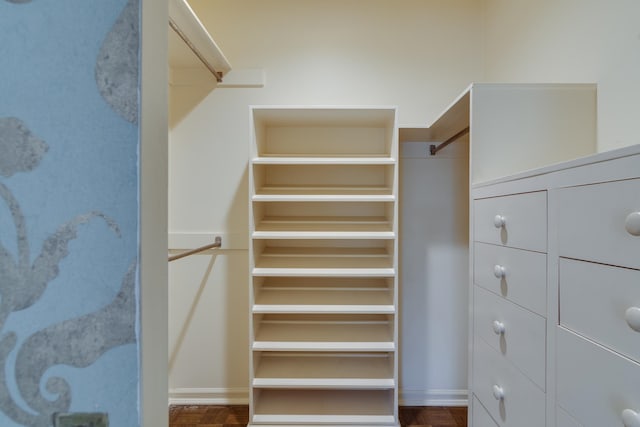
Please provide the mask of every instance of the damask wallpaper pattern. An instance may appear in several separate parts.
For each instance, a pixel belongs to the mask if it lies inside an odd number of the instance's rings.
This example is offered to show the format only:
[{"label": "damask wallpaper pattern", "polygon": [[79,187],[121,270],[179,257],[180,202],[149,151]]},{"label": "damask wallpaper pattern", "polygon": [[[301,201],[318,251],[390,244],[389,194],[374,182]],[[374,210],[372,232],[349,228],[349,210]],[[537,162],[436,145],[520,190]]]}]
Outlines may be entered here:
[{"label": "damask wallpaper pattern", "polygon": [[54,412],[107,412],[112,426],[139,426],[138,388],[139,384],[137,309],[139,142],[138,134],[139,0],[0,0],[0,56],[2,63],[0,70],[0,426],[46,427],[51,425]]}]

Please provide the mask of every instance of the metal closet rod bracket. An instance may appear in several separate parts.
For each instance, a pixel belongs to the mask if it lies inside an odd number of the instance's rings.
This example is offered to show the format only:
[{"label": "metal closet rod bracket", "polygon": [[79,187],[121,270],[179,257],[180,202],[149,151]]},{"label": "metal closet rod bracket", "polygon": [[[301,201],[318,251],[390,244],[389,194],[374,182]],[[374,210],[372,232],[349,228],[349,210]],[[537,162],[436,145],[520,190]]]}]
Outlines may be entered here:
[{"label": "metal closet rod bracket", "polygon": [[186,251],[170,257],[168,259],[169,262],[189,256],[195,254],[211,249],[218,248],[222,247],[222,238],[219,236],[215,236],[214,243],[203,246],[190,250]]},{"label": "metal closet rod bracket", "polygon": [[457,133],[438,145],[432,144],[430,146],[430,153],[433,157],[437,152],[444,148],[451,143],[455,141],[465,135],[469,133],[470,129],[471,128],[467,127]]}]

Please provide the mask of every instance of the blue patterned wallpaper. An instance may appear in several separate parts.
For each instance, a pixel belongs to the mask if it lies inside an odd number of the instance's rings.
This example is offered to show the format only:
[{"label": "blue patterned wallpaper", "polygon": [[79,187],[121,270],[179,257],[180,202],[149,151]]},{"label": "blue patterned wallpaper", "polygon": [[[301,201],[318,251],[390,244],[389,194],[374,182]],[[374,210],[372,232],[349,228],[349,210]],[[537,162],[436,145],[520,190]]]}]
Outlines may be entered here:
[{"label": "blue patterned wallpaper", "polygon": [[139,380],[137,326],[138,186],[139,182],[138,95],[139,0],[0,0],[0,241],[0,426],[50,426],[55,412],[108,412],[111,426],[138,427],[138,384]]}]

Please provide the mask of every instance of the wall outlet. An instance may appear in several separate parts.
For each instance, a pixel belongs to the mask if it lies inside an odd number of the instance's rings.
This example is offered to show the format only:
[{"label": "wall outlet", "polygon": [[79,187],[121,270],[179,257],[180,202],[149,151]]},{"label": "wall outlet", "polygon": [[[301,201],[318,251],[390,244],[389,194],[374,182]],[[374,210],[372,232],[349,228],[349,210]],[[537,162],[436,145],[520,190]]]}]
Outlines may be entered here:
[{"label": "wall outlet", "polygon": [[108,427],[108,413],[56,413],[53,417],[53,427]]}]

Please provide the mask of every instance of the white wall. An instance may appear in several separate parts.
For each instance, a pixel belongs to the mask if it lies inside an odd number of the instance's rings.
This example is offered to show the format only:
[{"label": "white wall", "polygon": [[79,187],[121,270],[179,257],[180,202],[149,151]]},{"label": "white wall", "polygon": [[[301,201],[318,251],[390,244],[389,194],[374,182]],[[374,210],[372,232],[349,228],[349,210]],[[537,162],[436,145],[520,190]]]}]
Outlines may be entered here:
[{"label": "white wall", "polygon": [[594,84],[474,84],[470,94],[471,160],[471,182],[474,184],[593,154],[597,151],[596,130],[596,88]]},{"label": "white wall", "polygon": [[[598,82],[598,151],[602,151],[640,142],[636,117],[640,107],[640,3],[636,0],[454,0],[445,2],[434,0],[333,0],[311,1],[287,0],[191,0],[192,5],[236,70],[259,68],[267,74],[264,88],[245,88],[177,87],[173,89],[170,141],[170,189],[169,232],[198,244],[211,233],[223,233],[226,249],[219,252],[209,273],[210,254],[177,261],[170,266],[170,386],[173,398],[210,401],[214,398],[242,400],[247,388],[248,329],[247,215],[248,104],[398,104],[401,127],[423,126],[431,121],[472,81],[519,82]],[[455,292],[455,288],[420,286],[423,277],[417,275],[404,288],[402,386],[410,396],[434,396],[437,390],[453,391],[464,386],[459,380],[467,366],[463,360],[448,364],[459,355],[455,340],[445,343],[424,307],[413,304],[412,297],[442,299],[454,311],[467,296],[438,293]],[[446,160],[402,160],[406,185],[414,185],[431,180],[424,167],[436,171]],[[425,341],[419,341],[419,330],[426,322]],[[405,254],[408,271],[418,265]],[[409,327],[411,319],[418,325]]]},{"label": "white wall", "polygon": [[484,20],[485,38],[485,80],[497,82],[594,82],[598,84],[598,152],[640,143],[640,130],[638,126],[638,112],[640,108],[640,19],[640,3],[636,0],[485,0]]},{"label": "white wall", "polygon": [[[211,255],[202,255],[176,261],[170,265],[170,393],[174,402],[246,401],[248,378],[248,353],[247,170],[249,134],[249,104],[398,105],[400,126],[423,126],[432,121],[470,82],[481,79],[481,2],[474,0],[404,0],[400,3],[392,0],[333,0],[311,1],[287,0],[191,0],[191,4],[235,69],[260,68],[267,74],[264,88],[219,88],[205,96],[206,89],[175,87],[171,90],[174,110],[180,112],[170,132],[170,189],[169,230],[175,239],[221,232],[227,249],[221,250],[208,274]],[[428,289],[424,270],[403,291],[403,301],[424,301],[426,305],[405,303],[402,314],[401,392],[413,399],[432,399],[431,404],[443,403],[466,387],[466,339],[466,322],[460,313],[466,310],[466,283],[459,288],[436,279]],[[418,187],[430,179],[423,169],[433,164],[447,172],[447,160],[410,160],[403,166],[407,181]],[[439,329],[436,308],[462,321],[450,329]],[[424,261],[424,253],[412,263],[414,267]],[[436,261],[438,254],[431,252],[429,260]]]},{"label": "white wall", "polygon": [[436,405],[463,404],[467,398],[467,321],[469,275],[467,270],[469,233],[469,149],[467,136],[448,146],[434,156],[428,154],[428,144],[423,142],[401,142],[400,177],[400,281],[400,309],[401,397],[405,405]]}]

